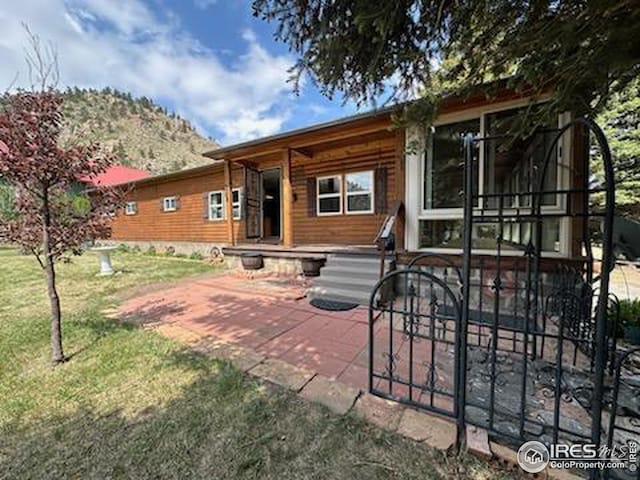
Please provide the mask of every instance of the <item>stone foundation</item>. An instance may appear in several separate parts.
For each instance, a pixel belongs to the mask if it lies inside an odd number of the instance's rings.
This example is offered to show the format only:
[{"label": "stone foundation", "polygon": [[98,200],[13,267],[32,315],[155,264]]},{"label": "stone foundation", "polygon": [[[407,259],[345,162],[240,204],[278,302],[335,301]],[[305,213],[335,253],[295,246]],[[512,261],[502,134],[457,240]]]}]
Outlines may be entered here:
[{"label": "stone foundation", "polygon": [[209,257],[216,256],[214,252],[217,251],[221,252],[222,245],[214,243],[202,242],[204,243],[192,242],[166,241],[135,241],[113,240],[101,240],[98,244],[103,245],[117,246],[124,245],[130,248],[139,248],[143,253],[153,247],[159,255],[163,253],[169,248],[173,248],[175,253],[189,255],[193,253],[198,253],[205,257]]},{"label": "stone foundation", "polygon": [[[171,247],[176,254],[190,255],[197,252],[206,258],[217,256],[221,254],[224,245],[213,243],[182,242],[174,241],[133,241],[111,240],[103,240],[97,243],[101,245],[117,246],[124,245],[130,248],[139,248],[141,252],[145,252],[153,247],[158,254],[163,254]],[[298,275],[302,274],[301,258],[271,257],[263,254],[264,267],[258,272],[267,273],[275,273],[285,275]],[[242,270],[241,256],[228,254],[224,256],[225,264],[228,268]]]},{"label": "stone foundation", "polygon": [[[263,256],[263,268],[259,270],[259,272],[274,273],[285,275],[292,275],[294,276],[302,274],[301,259],[297,258],[271,257]],[[225,263],[229,268],[242,270],[241,256],[235,255],[225,255]]]}]

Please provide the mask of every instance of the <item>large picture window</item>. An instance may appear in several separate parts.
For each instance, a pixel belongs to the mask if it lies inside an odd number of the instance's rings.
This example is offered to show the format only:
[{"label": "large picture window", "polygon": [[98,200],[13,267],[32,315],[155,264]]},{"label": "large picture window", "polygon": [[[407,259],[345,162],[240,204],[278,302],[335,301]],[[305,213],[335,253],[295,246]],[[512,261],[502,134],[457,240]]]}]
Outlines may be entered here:
[{"label": "large picture window", "polygon": [[[534,133],[514,140],[512,136],[513,130],[526,129],[526,125],[520,125],[518,117],[520,110],[509,110],[485,115],[484,136],[492,138],[483,142],[484,149],[483,180],[482,192],[489,195],[506,194],[502,198],[503,208],[512,208],[531,207],[531,196],[527,194],[538,189],[538,175],[541,170],[548,149],[557,129],[557,117],[547,119],[546,124]],[[544,192],[558,189],[558,161],[557,152],[550,159],[543,187]],[[500,208],[498,195],[485,198],[485,208],[494,209]],[[556,195],[550,194],[543,197],[542,204],[547,206],[556,204]]]},{"label": "large picture window", "polygon": [[345,175],[346,197],[346,213],[351,214],[360,214],[373,213],[373,190],[374,178],[373,171],[367,171],[365,172],[350,173]]},{"label": "large picture window", "polygon": [[480,131],[480,118],[467,121],[434,127],[428,138],[425,161],[423,207],[425,209],[463,208],[463,189],[463,145],[462,141],[465,135],[470,134],[478,135]]},{"label": "large picture window", "polygon": [[[520,214],[526,215],[532,208],[532,192],[537,190],[540,182],[540,174],[546,155],[558,129],[559,117],[553,114],[535,131],[520,123],[524,117],[518,107],[494,112],[479,113],[473,117],[434,126],[426,135],[424,154],[420,160],[421,185],[416,194],[419,207],[416,212],[419,224],[409,248],[461,249],[463,236],[464,168],[463,138],[468,134],[477,135],[485,139],[477,144],[477,161],[474,165],[474,193],[480,194],[480,201],[474,206],[478,210],[495,213],[502,211],[506,219],[500,233],[498,224],[475,225],[472,235],[474,248],[490,251],[496,248],[496,237],[500,234],[504,239],[503,248],[522,251],[531,239],[532,225],[525,220],[513,220]],[[552,151],[542,187],[546,193],[542,199],[542,213],[554,213],[562,208],[561,195],[555,191],[563,189],[562,167],[567,163],[562,161],[560,148],[556,145],[556,151]],[[568,226],[558,219],[544,219],[543,251],[562,253]]]},{"label": "large picture window", "polygon": [[333,215],[342,213],[342,192],[341,188],[342,178],[339,174],[334,176],[322,177],[317,178],[317,209],[318,215]]}]

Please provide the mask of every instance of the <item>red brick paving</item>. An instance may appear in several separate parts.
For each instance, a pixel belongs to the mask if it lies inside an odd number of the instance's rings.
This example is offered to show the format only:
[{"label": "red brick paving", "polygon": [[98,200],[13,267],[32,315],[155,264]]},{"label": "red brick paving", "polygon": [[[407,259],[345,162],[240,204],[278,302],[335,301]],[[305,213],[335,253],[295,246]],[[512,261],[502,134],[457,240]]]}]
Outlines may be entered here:
[{"label": "red brick paving", "polygon": [[[369,342],[368,310],[364,307],[342,312],[331,312],[315,309],[303,296],[304,290],[300,284],[280,278],[270,284],[266,278],[254,279],[232,273],[228,273],[144,294],[126,301],[119,309],[120,318],[147,324],[176,326],[200,336],[251,349],[262,355],[282,360],[292,365],[312,371],[364,391],[368,390]],[[385,372],[386,360],[384,354],[389,352],[389,333],[393,333],[393,351],[396,362],[396,373],[408,378],[408,352],[406,339],[401,331],[389,329],[389,321],[379,320],[375,326],[374,349],[374,368],[379,373]],[[431,360],[427,342],[415,343],[414,362],[416,376],[424,375],[424,366],[420,363]],[[407,395],[407,388],[395,383],[392,394]]]},{"label": "red brick paving", "polygon": [[302,298],[303,290],[299,284],[282,281],[271,284],[265,278],[254,280],[230,273],[196,281],[136,297],[125,302],[118,310],[121,318],[147,324],[170,324],[177,325],[198,335],[253,349],[259,353],[341,381],[355,388],[366,390],[368,383],[368,371],[366,365],[358,365],[356,359],[360,356],[366,357],[368,338],[368,310],[363,307],[343,312],[329,312],[317,309]]}]

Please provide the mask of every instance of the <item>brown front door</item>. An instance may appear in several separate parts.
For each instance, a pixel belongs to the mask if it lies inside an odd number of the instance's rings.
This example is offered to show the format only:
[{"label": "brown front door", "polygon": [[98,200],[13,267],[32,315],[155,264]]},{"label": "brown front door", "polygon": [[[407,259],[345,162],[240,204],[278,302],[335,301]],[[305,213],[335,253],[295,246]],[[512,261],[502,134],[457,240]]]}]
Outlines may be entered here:
[{"label": "brown front door", "polygon": [[275,241],[279,241],[281,237],[281,172],[280,168],[273,168],[261,171],[262,179],[261,185],[262,187],[262,235],[265,240]]},{"label": "brown front door", "polygon": [[261,173],[256,169],[245,166],[245,196],[246,226],[246,238],[253,239],[261,237],[261,211],[262,207],[261,198]]}]

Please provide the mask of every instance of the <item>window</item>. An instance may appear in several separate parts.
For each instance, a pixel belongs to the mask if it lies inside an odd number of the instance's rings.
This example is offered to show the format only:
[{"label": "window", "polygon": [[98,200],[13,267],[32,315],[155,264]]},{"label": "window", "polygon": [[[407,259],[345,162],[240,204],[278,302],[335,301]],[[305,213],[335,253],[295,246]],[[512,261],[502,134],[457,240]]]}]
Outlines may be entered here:
[{"label": "window", "polygon": [[[419,220],[419,248],[436,248],[463,249],[463,233],[464,227],[462,218],[447,220]],[[531,239],[533,228],[532,222],[517,221],[510,219],[506,219],[503,225],[502,236],[504,240],[501,247],[503,251],[523,251]],[[480,250],[497,250],[497,236],[500,226],[496,223],[474,224],[472,234],[472,248]],[[547,218],[542,221],[542,250],[549,252],[560,252],[560,220],[556,218]]]},{"label": "window", "polygon": [[317,180],[317,209],[318,215],[333,215],[342,213],[342,190],[341,186],[342,178],[339,174],[334,176],[324,177],[319,177]]},{"label": "window", "polygon": [[165,212],[169,212],[176,211],[177,209],[177,200],[175,196],[171,196],[173,197],[165,197],[163,200],[163,211]]},{"label": "window", "polygon": [[[474,164],[474,193],[480,196],[474,208],[494,214],[499,210],[504,211],[505,218],[501,233],[498,224],[475,225],[472,234],[473,247],[480,250],[495,251],[498,234],[504,239],[502,250],[522,251],[531,239],[532,224],[521,218],[517,220],[519,214],[526,215],[532,206],[531,192],[537,189],[537,179],[552,141],[564,116],[550,115],[535,132],[517,139],[512,136],[514,132],[531,132],[531,128],[521,124],[520,108],[480,113],[457,122],[435,125],[423,140],[425,147],[423,156],[407,162],[408,178],[419,176],[420,180],[407,188],[407,204],[418,218],[415,227],[409,226],[408,248],[462,249],[464,170],[463,138],[468,134],[478,135],[486,139],[476,145],[477,160]],[[570,152],[570,148],[563,148],[563,139],[551,155],[542,189],[549,192],[542,197],[542,212],[551,214],[563,209],[564,197],[555,190],[561,190],[568,177],[562,172],[569,162],[562,159],[562,151]],[[567,240],[570,227],[568,223],[550,217],[544,220],[542,248],[545,252],[567,253]],[[419,135],[416,129],[411,135],[418,139]]]},{"label": "window", "polygon": [[240,220],[242,215],[241,196],[241,189],[233,189],[232,194],[233,220]]},{"label": "window", "polygon": [[225,218],[225,213],[224,192],[222,191],[209,192],[209,220],[221,220]]},{"label": "window", "polygon": [[132,201],[126,203],[125,212],[126,215],[135,215],[137,212],[137,202]]},{"label": "window", "polygon": [[[509,134],[511,129],[520,127],[516,123],[516,116],[520,113],[518,109],[486,114],[485,119],[485,136],[496,139],[484,141],[484,162],[483,166],[484,178],[482,189],[484,194],[510,194],[503,198],[503,207],[510,208],[531,207],[531,196],[523,194],[537,190],[536,173],[541,170],[548,148],[556,135],[557,118],[547,119],[546,125],[536,133],[516,140],[500,137]],[[552,157],[546,173],[543,189],[549,191],[558,190],[558,161],[557,152]],[[498,209],[498,197],[487,197],[484,208]],[[550,194],[543,197],[542,204],[547,206],[556,204],[556,195]]]},{"label": "window", "polygon": [[476,135],[480,133],[480,118],[467,121],[434,127],[428,140],[425,163],[423,184],[423,209],[463,208],[463,176],[464,172],[463,159],[463,137],[470,133]]},{"label": "window", "polygon": [[365,171],[367,172],[350,173],[345,175],[346,195],[346,214],[356,214],[373,213],[373,190],[374,178],[373,171]]}]

